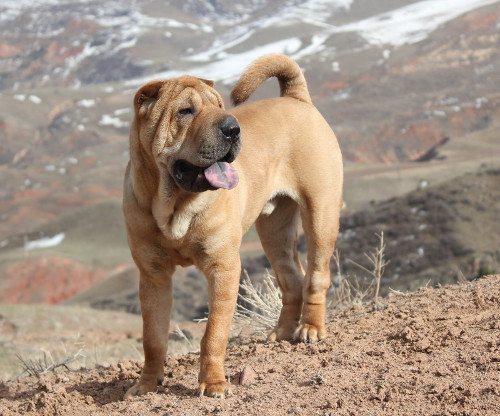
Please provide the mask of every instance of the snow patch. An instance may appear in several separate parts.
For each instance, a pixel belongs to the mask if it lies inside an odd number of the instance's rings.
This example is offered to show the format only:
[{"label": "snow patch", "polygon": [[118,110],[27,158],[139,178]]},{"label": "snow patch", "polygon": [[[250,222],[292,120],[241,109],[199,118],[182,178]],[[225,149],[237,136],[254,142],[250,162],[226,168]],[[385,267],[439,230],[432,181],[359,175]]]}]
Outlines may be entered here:
[{"label": "snow patch", "polygon": [[99,125],[104,126],[111,126],[117,128],[125,128],[129,127],[129,123],[130,122],[121,120],[120,118],[105,114],[106,115],[102,115],[100,122],[99,120]]},{"label": "snow patch", "polygon": [[424,39],[441,25],[461,15],[477,8],[497,2],[499,0],[424,0],[353,23],[339,27],[334,31],[343,32],[357,32],[372,44],[387,44],[397,46],[416,43]]},{"label": "snow patch", "polygon": [[95,106],[96,102],[96,100],[94,99],[83,99],[79,101],[78,100],[77,105],[86,108],[90,108]]},{"label": "snow patch", "polygon": [[29,251],[29,250],[54,247],[58,245],[63,241],[65,237],[65,233],[59,233],[52,237],[46,237],[36,240],[27,242],[25,245],[25,250]]},{"label": "snow patch", "polygon": [[36,104],[40,104],[42,103],[42,99],[39,97],[35,95],[31,95],[27,98],[33,103]]},{"label": "snow patch", "polygon": [[332,97],[333,101],[337,101],[335,102],[346,100],[350,98],[352,94],[351,95],[352,91],[350,88],[346,88],[346,89],[339,90],[339,91],[335,93]]},{"label": "snow patch", "polygon": [[124,108],[118,109],[113,112],[113,113],[115,116],[119,116],[131,112],[131,108],[126,107]]}]

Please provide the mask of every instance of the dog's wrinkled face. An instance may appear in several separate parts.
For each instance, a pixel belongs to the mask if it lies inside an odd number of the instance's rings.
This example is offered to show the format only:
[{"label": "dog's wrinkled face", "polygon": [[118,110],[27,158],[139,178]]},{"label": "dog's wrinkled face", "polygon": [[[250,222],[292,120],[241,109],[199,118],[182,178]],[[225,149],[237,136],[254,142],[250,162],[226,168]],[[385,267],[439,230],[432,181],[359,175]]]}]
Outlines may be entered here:
[{"label": "dog's wrinkled face", "polygon": [[240,127],[236,118],[225,111],[223,102],[219,94],[212,88],[213,82],[185,76],[177,79],[152,81],[139,89],[135,97],[135,128],[142,148],[154,158],[163,175],[166,171],[180,188],[192,192],[200,192],[222,188],[231,189],[238,184],[238,174],[230,164],[234,161],[241,147]]}]

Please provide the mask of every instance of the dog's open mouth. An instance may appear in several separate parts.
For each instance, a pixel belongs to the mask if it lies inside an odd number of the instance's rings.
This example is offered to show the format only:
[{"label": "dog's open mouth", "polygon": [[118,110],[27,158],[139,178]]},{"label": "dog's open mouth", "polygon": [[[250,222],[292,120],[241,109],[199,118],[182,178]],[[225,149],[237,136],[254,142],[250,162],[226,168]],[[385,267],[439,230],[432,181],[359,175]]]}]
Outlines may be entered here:
[{"label": "dog's open mouth", "polygon": [[207,167],[202,167],[196,166],[184,160],[179,160],[174,163],[174,173],[177,184],[185,190],[192,192],[202,192],[207,190],[226,189],[233,189],[238,183],[239,179],[237,171],[229,164],[235,159],[231,151],[225,157],[218,161]]}]

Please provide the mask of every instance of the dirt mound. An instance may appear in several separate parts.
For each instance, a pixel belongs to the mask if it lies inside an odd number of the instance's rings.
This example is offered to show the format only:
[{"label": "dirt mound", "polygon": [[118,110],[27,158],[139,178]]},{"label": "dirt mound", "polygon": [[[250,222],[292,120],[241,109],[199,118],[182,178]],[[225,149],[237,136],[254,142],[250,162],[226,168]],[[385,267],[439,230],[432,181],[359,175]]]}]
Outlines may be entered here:
[{"label": "dirt mound", "polygon": [[284,342],[267,344],[260,339],[235,340],[228,349],[226,371],[235,387],[235,395],[225,400],[195,397],[199,357],[197,353],[167,358],[165,383],[156,394],[149,394],[124,403],[121,396],[139,375],[141,364],[134,362],[123,362],[110,367],[74,372],[49,373],[39,379],[32,377],[0,384],[0,414],[5,415],[107,415],[114,414],[137,415],[202,415],[206,414],[243,415],[265,414],[344,415],[362,414],[407,415],[439,414],[444,415],[500,415],[500,279],[498,275],[483,278],[475,282],[438,289],[423,288],[412,294],[388,296],[378,305],[355,306],[346,311],[336,312],[329,317],[327,340],[311,345]]}]

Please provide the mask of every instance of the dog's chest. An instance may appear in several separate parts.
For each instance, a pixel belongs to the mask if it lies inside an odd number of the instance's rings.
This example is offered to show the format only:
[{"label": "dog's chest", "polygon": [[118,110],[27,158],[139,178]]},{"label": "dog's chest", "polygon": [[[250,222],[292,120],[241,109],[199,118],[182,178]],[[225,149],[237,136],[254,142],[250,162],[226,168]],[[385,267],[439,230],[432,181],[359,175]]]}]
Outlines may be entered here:
[{"label": "dog's chest", "polygon": [[153,202],[153,215],[156,221],[158,227],[167,239],[172,240],[180,240],[185,236],[189,228],[193,216],[183,210],[175,210],[174,207],[169,207],[162,203],[158,199]]},{"label": "dog's chest", "polygon": [[167,239],[173,241],[178,241],[183,239],[187,234],[193,222],[193,219],[202,211],[205,204],[201,201],[197,200],[183,203],[178,203],[176,204],[163,201],[162,198],[156,198],[153,200],[152,211],[158,227]]}]

